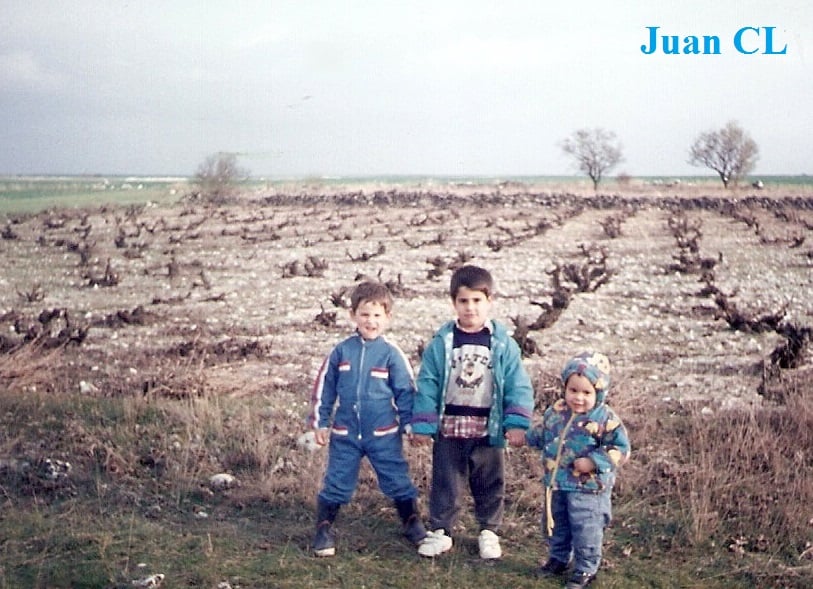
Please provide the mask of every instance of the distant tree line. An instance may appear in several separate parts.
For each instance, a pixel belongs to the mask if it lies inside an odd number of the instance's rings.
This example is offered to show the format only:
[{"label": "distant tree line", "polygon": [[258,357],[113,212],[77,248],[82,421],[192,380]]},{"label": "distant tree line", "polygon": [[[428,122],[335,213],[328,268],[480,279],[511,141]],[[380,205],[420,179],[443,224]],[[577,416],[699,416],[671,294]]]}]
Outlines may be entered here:
[{"label": "distant tree line", "polygon": [[[734,185],[753,170],[758,159],[759,151],[757,144],[735,121],[730,121],[722,128],[701,133],[690,146],[688,163],[694,166],[706,167],[718,173],[725,188]],[[561,142],[561,148],[574,162],[576,169],[590,178],[595,189],[610,170],[623,160],[622,146],[613,132],[600,128],[580,129]]]},{"label": "distant tree line", "polygon": [[[688,163],[694,166],[709,168],[718,174],[725,188],[734,185],[753,170],[758,159],[759,151],[757,144],[737,122],[729,121],[723,128],[701,133],[690,146]],[[572,159],[576,169],[590,178],[595,190],[607,173],[623,161],[623,149],[615,133],[602,128],[583,128],[576,131],[559,144],[566,155]],[[235,194],[238,183],[248,178],[250,172],[238,166],[236,154],[222,152],[208,156],[199,166],[195,176],[196,192],[194,196],[216,202],[228,200]]]}]

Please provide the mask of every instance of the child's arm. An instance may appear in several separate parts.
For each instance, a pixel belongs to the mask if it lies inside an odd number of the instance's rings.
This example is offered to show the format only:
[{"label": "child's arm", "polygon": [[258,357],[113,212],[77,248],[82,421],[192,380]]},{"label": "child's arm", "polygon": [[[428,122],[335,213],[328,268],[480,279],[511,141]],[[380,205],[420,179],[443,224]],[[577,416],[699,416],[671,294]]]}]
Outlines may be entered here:
[{"label": "child's arm", "polygon": [[307,419],[308,428],[317,429],[317,437],[319,430],[328,430],[331,421],[333,409],[336,399],[336,389],[335,385],[337,372],[337,352],[335,348],[324,360],[317,374],[311,393],[311,409]]},{"label": "child's arm", "polygon": [[393,352],[388,369],[389,373],[389,384],[393,394],[393,399],[398,415],[401,432],[405,433],[411,422],[416,391],[413,371],[408,358],[396,344],[392,344]]},{"label": "child's arm", "polygon": [[527,445],[538,450],[543,450],[548,443],[555,437],[552,426],[548,422],[555,411],[555,405],[551,405],[546,408],[543,414],[541,423],[536,424],[527,430],[525,435]]},{"label": "child's arm", "polygon": [[537,424],[530,428],[525,433],[525,441],[528,446],[537,449],[542,449],[544,446],[544,424]]},{"label": "child's arm", "polygon": [[415,397],[411,422],[413,434],[412,441],[417,444],[427,443],[436,435],[439,427],[439,418],[443,396],[444,362],[444,343],[441,337],[434,337],[424,352],[416,383],[417,392]]},{"label": "child's arm", "polygon": [[594,463],[596,472],[612,472],[622,465],[630,455],[630,443],[626,429],[622,422],[612,410],[607,407],[608,415],[605,430],[600,442],[600,446],[590,454],[589,458]]},{"label": "child's arm", "polygon": [[505,356],[503,363],[504,368],[503,429],[507,432],[513,429],[526,430],[530,427],[534,404],[534,393],[532,383],[522,363],[521,352],[517,343],[513,338],[508,338]]}]

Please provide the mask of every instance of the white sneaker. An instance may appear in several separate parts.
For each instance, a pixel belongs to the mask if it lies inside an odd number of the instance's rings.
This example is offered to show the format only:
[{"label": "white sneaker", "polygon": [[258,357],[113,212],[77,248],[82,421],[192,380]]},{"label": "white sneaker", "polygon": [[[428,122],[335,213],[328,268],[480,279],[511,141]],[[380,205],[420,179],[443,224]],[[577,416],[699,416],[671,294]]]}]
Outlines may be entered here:
[{"label": "white sneaker", "polygon": [[421,556],[430,557],[434,557],[446,552],[452,548],[453,542],[451,537],[446,535],[443,529],[432,531],[428,531],[426,536],[420,543],[418,547],[418,552]]},{"label": "white sneaker", "polygon": [[497,559],[501,558],[502,554],[499,537],[492,530],[481,530],[478,540],[480,558],[485,559]]}]

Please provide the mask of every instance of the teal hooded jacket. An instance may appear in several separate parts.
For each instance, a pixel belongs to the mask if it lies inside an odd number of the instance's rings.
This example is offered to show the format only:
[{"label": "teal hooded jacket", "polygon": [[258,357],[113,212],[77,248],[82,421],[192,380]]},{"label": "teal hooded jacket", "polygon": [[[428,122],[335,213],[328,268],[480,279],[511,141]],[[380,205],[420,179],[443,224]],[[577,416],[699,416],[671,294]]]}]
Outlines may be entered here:
[{"label": "teal hooded jacket", "polygon": [[[491,319],[487,325],[491,333],[492,370],[494,387],[488,422],[489,445],[499,447],[505,447],[505,430],[516,428],[526,430],[530,427],[534,401],[531,381],[523,365],[519,347],[503,325]],[[411,423],[412,433],[437,436],[439,425],[445,409],[445,394],[451,370],[454,321],[449,321],[440,327],[424,351],[416,383],[417,390]]]}]

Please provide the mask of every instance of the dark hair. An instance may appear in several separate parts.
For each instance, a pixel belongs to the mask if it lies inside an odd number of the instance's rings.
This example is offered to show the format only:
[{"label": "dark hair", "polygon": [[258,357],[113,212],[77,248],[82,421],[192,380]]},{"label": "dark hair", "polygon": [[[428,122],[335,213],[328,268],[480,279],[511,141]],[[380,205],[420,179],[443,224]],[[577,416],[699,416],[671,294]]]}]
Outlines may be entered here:
[{"label": "dark hair", "polygon": [[362,302],[376,302],[383,305],[387,313],[391,312],[393,307],[393,298],[388,288],[382,283],[371,281],[366,281],[357,285],[351,293],[351,309],[354,313]]},{"label": "dark hair", "polygon": [[494,281],[492,276],[486,269],[472,265],[465,265],[454,271],[451,278],[449,294],[454,301],[461,287],[465,287],[476,291],[480,291],[488,297],[492,296],[494,288]]}]

